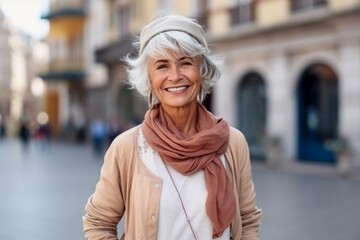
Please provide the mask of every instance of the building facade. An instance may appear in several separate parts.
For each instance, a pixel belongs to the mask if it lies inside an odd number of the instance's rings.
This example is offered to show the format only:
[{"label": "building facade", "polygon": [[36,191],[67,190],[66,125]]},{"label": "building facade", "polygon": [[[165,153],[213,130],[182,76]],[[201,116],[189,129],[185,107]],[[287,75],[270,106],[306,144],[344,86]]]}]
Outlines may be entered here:
[{"label": "building facade", "polygon": [[85,120],[86,97],[85,84],[87,74],[85,61],[87,48],[84,44],[86,19],[88,15],[87,9],[88,5],[87,1],[83,0],[77,0],[73,1],[67,0],[50,0],[49,11],[42,18],[49,20],[50,29],[46,39],[49,49],[49,60],[39,72],[39,77],[46,82],[46,91],[44,99],[45,105],[45,110],[49,116],[49,123],[53,137],[60,137],[68,139],[76,137],[77,132],[83,131]]},{"label": "building facade", "polygon": [[122,115],[127,114],[134,115],[133,111],[143,112],[145,108],[138,108],[134,101],[133,93],[123,89],[119,83],[126,79],[126,73],[120,59],[130,52],[132,36],[138,33],[142,26],[151,20],[152,14],[158,10],[177,12],[197,19],[205,27],[210,45],[214,52],[223,56],[225,61],[225,70],[212,95],[209,108],[218,115],[226,117],[231,125],[241,130],[248,139],[251,153],[253,159],[262,159],[272,164],[285,164],[299,161],[338,166],[345,159],[352,166],[360,166],[360,77],[360,27],[359,0],[318,0],[314,1],[302,0],[242,0],[164,1],[114,1],[108,1],[110,11],[109,16],[114,17],[111,33],[118,38],[113,42],[96,50],[96,61],[106,65],[114,86],[114,95],[121,99],[114,105],[124,109]]},{"label": "building facade", "polygon": [[320,0],[316,1],[298,0],[263,0],[257,1],[239,2],[232,6],[229,0],[229,6],[222,0],[222,7],[216,6],[216,10],[210,8],[210,14],[207,19],[209,23],[209,40],[213,43],[214,51],[224,56],[226,62],[224,75],[215,89],[214,112],[228,118],[231,124],[243,131],[249,142],[252,157],[269,161],[273,161],[271,152],[277,151],[274,157],[278,164],[284,164],[296,161],[338,165],[345,159],[350,166],[360,166],[360,20],[360,1]]},{"label": "building facade", "polygon": [[[225,67],[222,77],[206,101],[206,106],[217,115],[225,117],[231,125],[241,130],[248,140],[252,159],[257,159],[278,165],[305,162],[338,166],[344,161],[350,166],[360,166],[360,68],[360,0],[221,0],[178,1],[172,0],[104,0],[83,1],[53,0],[47,18],[50,22],[50,32],[48,38],[50,45],[50,66],[43,76],[50,90],[46,95],[50,118],[57,119],[58,131],[71,123],[75,126],[85,121],[89,122],[100,117],[107,121],[113,119],[127,126],[139,123],[148,107],[146,101],[126,85],[127,75],[124,57],[133,52],[132,42],[144,25],[152,20],[154,13],[158,11],[179,13],[197,19],[204,27],[213,52],[224,57]],[[77,116],[85,116],[76,120]]]},{"label": "building facade", "polygon": [[32,50],[36,43],[34,39],[27,35],[21,32],[13,26],[11,22],[0,9],[0,92],[0,122],[5,123],[8,137],[16,135],[20,121],[32,122],[34,113],[34,108],[30,85],[32,80],[36,75],[34,57]]},{"label": "building facade", "polygon": [[4,14],[0,8],[0,53],[2,57],[0,59],[0,73],[1,71],[0,78],[0,109],[1,121],[6,123],[10,115],[10,90],[11,68],[11,63],[6,59],[10,59],[10,55],[11,53],[9,44],[9,40],[10,32],[7,20]]}]

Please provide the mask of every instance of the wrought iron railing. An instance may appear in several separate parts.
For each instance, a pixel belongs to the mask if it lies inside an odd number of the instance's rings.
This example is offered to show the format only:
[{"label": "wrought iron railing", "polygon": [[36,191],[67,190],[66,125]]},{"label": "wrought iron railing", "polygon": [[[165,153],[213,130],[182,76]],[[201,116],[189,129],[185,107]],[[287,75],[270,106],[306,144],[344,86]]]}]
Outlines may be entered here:
[{"label": "wrought iron railing", "polygon": [[58,11],[58,10],[66,8],[81,8],[85,6],[86,1],[84,0],[52,0],[50,4],[50,12]]},{"label": "wrought iron railing", "polygon": [[327,5],[327,0],[290,0],[290,4],[291,12],[296,12],[310,10],[315,9],[321,7],[323,7]]},{"label": "wrought iron railing", "polygon": [[47,15],[44,15],[45,18],[52,18],[61,15],[65,15],[82,16],[86,14],[86,1],[84,0],[53,0],[50,4],[50,6],[49,11]]}]

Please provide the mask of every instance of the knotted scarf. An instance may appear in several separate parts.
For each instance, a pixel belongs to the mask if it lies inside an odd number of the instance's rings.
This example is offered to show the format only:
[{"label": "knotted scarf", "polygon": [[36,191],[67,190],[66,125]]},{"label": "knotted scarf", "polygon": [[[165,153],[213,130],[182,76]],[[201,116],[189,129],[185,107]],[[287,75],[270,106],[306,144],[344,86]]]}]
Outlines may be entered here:
[{"label": "knotted scarf", "polygon": [[197,108],[198,126],[198,133],[188,138],[177,129],[173,121],[170,117],[159,104],[146,112],[144,121],[142,125],[142,130],[145,138],[152,148],[159,153],[163,161],[184,175],[191,175],[203,169],[205,174],[205,180],[208,193],[206,201],[206,212],[213,225],[213,238],[221,236],[223,232],[231,223],[235,215],[236,205],[235,195],[230,181],[227,176],[226,171],[219,156],[225,152],[228,146],[229,132],[229,127],[227,121],[221,118],[217,118],[212,114],[202,105],[198,104]]}]

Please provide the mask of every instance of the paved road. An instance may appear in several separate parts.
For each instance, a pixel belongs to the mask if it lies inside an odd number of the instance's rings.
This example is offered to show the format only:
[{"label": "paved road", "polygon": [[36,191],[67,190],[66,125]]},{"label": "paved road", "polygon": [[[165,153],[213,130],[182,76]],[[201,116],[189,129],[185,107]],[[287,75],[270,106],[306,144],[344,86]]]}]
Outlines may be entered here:
[{"label": "paved road", "polygon": [[[95,156],[89,147],[62,143],[52,144],[49,149],[43,149],[33,142],[26,151],[16,140],[0,141],[0,240],[79,240],[83,239],[81,218],[83,214],[85,204],[89,196],[93,191],[98,178],[102,160],[102,156]],[[323,177],[282,172],[269,169],[256,163],[253,167],[253,173],[258,199],[258,205],[263,209],[264,215],[261,230],[261,240],[360,240],[360,234],[360,182],[329,177]]]},{"label": "paved road", "polygon": [[263,209],[263,223],[261,227],[261,240],[360,240],[360,181],[355,181],[332,177],[319,176],[299,174],[293,174],[271,170],[265,168],[261,166],[255,166],[253,172],[255,185],[257,193],[257,198],[258,206]]}]

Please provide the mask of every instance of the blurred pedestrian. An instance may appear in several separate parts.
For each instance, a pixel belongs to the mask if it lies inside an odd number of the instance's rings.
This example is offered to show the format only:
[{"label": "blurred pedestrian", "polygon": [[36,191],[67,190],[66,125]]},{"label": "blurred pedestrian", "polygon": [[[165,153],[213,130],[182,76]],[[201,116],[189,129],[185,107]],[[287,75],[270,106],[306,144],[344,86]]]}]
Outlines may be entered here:
[{"label": "blurred pedestrian", "polygon": [[86,138],[86,120],[84,114],[83,108],[78,104],[74,104],[71,109],[71,114],[72,122],[74,126],[75,130],[75,137],[76,141],[80,143],[84,143]]},{"label": "blurred pedestrian", "polygon": [[37,135],[37,140],[39,141],[40,145],[43,149],[48,149],[50,146],[50,128],[48,124],[49,123],[44,123],[46,124],[40,124],[37,130],[36,137]]},{"label": "blurred pedestrian", "polygon": [[113,140],[123,131],[121,124],[118,122],[116,118],[111,118],[108,124],[108,130],[107,128],[108,136],[108,145],[110,145]]},{"label": "blurred pedestrian", "polygon": [[49,118],[48,114],[44,112],[40,112],[37,116],[38,127],[35,135],[37,140],[38,140],[42,149],[48,149],[50,146],[50,138],[51,136],[49,122]]},{"label": "blurred pedestrian", "polygon": [[5,138],[6,134],[6,130],[5,121],[4,121],[2,116],[0,113],[0,139],[1,139]]},{"label": "blurred pedestrian", "polygon": [[26,150],[28,148],[29,142],[31,138],[31,133],[29,128],[29,124],[27,120],[26,119],[22,119],[20,125],[18,133],[18,135],[24,149]]},{"label": "blurred pedestrian", "polygon": [[141,124],[123,133],[115,139],[105,155],[105,159],[98,184],[94,193],[89,199],[83,220],[86,239],[117,239],[117,226],[120,219],[125,218],[125,229],[122,238],[131,240],[144,239],[150,240],[185,239],[218,239],[255,240],[259,239],[259,227],[262,211],[256,207],[254,186],[252,179],[248,145],[242,133],[228,125],[227,121],[208,112],[201,103],[220,76],[219,63],[208,48],[202,27],[193,20],[179,15],[169,15],[157,19],[144,27],[140,35],[139,52],[136,58],[127,58],[129,66],[129,81],[140,93],[148,98],[149,108]]},{"label": "blurred pedestrian", "polygon": [[92,138],[93,149],[96,154],[98,154],[102,153],[104,143],[107,135],[107,131],[105,122],[102,119],[98,118],[96,119],[95,119],[91,122],[90,129],[91,138]]},{"label": "blurred pedestrian", "polygon": [[81,119],[83,120],[79,120],[75,122],[76,138],[77,142],[82,143],[84,143],[86,138],[86,128],[85,119]]}]

